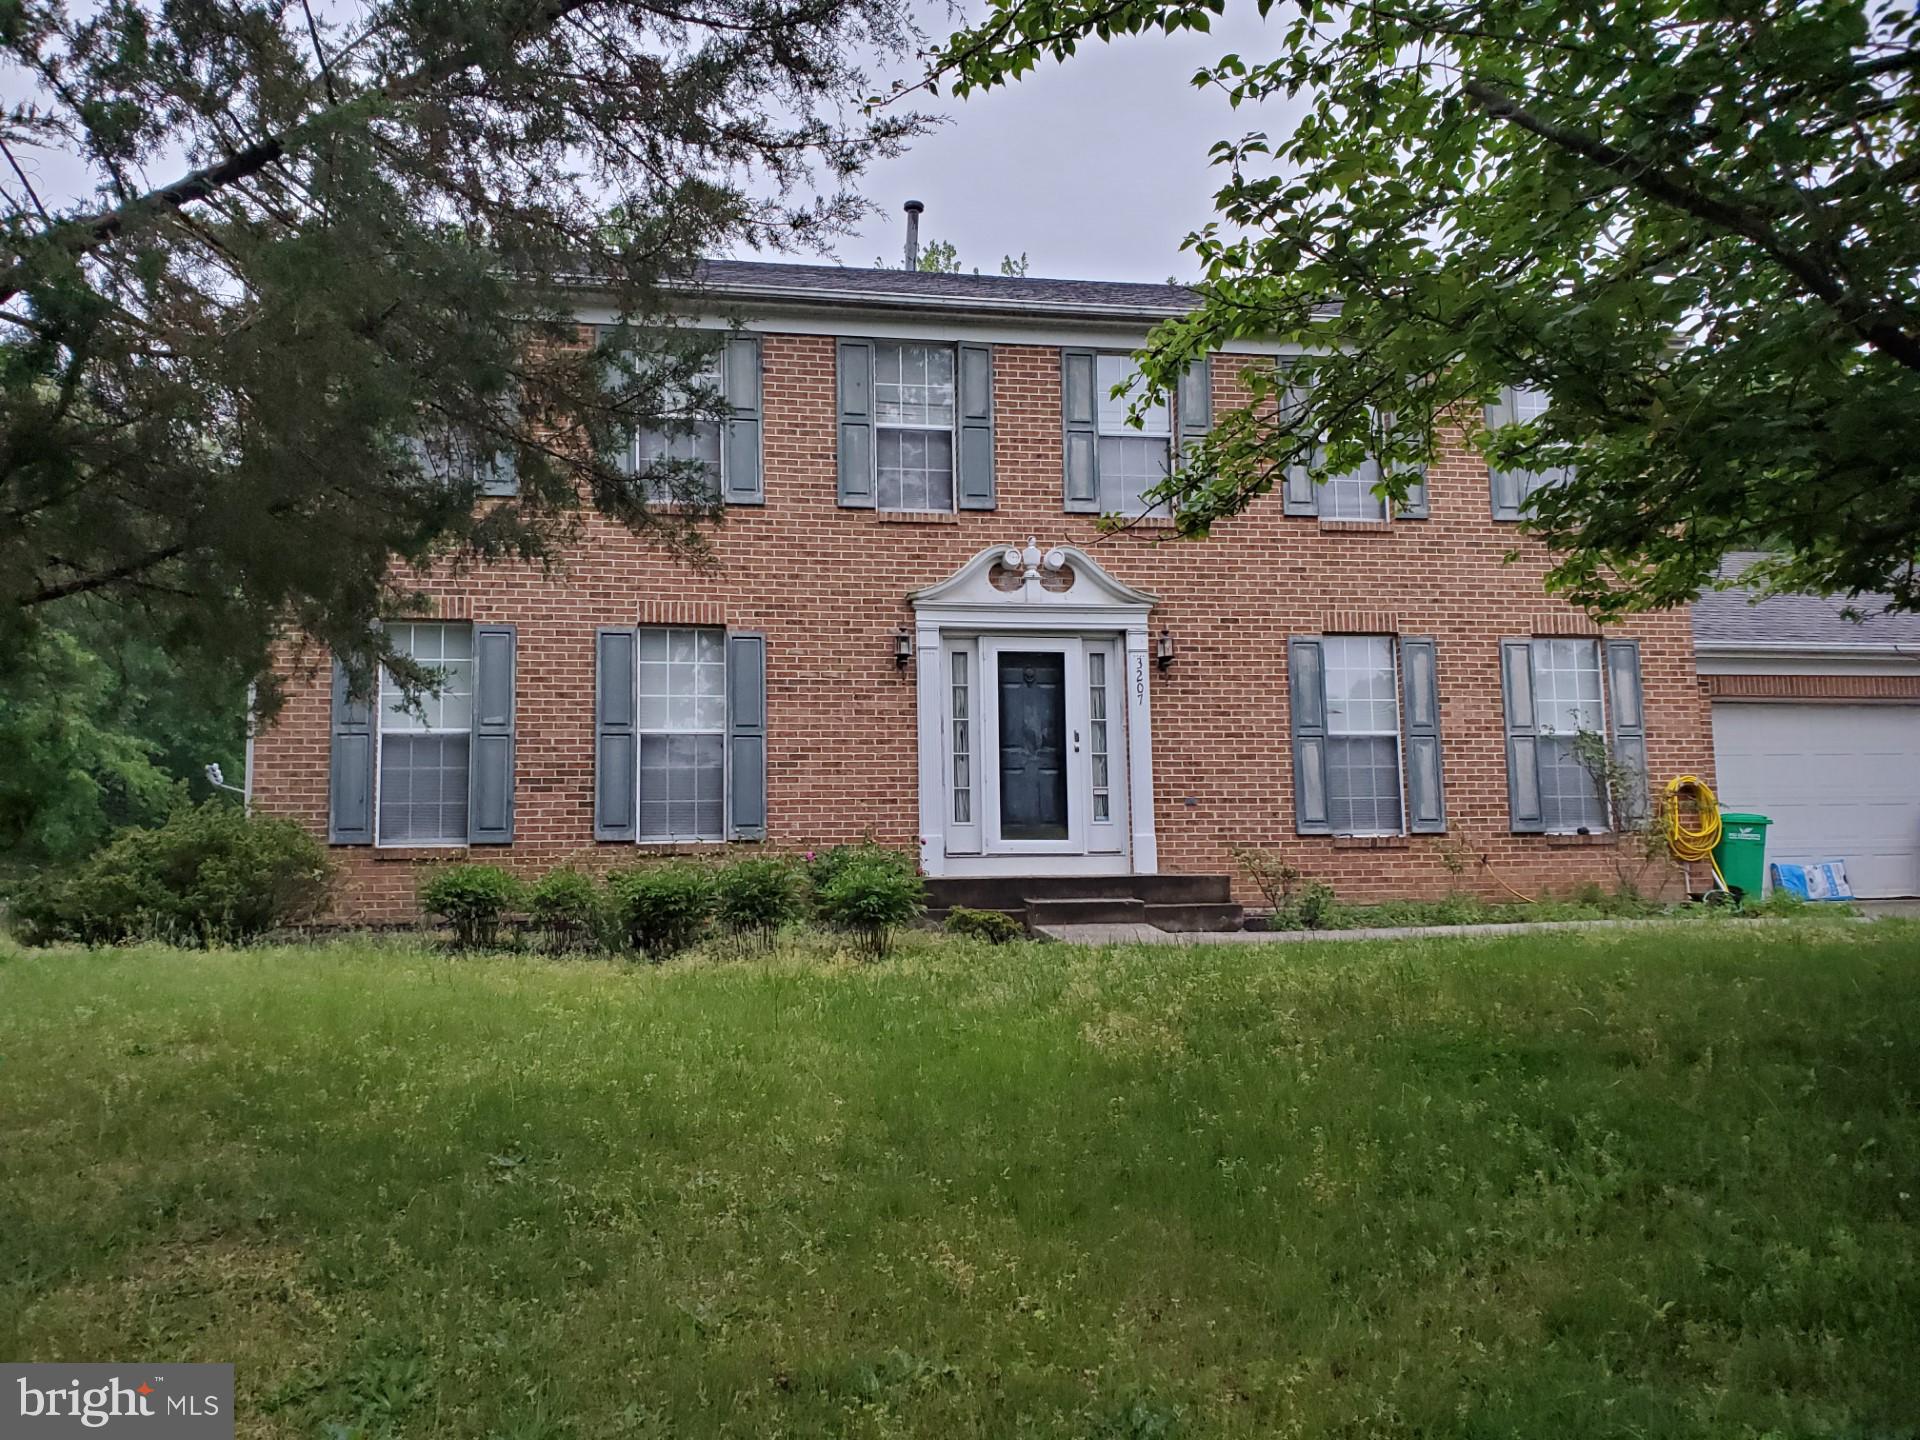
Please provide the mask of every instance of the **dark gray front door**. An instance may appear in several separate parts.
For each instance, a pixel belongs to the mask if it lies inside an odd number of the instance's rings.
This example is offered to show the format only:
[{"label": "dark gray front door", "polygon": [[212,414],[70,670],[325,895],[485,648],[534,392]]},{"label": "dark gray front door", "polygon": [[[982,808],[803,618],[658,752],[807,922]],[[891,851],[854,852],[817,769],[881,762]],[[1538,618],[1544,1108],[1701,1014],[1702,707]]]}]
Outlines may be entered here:
[{"label": "dark gray front door", "polygon": [[1061,840],[1069,838],[1067,790],[1065,655],[1050,652],[1001,652],[998,663],[1000,799],[1001,838],[1009,840]]}]

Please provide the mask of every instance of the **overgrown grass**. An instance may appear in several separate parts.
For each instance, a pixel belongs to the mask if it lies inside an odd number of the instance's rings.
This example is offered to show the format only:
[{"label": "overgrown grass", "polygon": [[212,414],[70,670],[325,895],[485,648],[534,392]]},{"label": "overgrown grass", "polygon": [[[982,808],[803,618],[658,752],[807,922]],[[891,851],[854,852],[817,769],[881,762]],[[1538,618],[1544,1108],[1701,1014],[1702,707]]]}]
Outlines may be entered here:
[{"label": "overgrown grass", "polygon": [[12,1359],[236,1360],[242,1434],[591,1440],[671,1435],[1074,1436],[1913,1435],[1920,1412],[1920,1003],[1920,927],[1675,927],[1426,943],[1099,951],[916,938],[878,967],[790,944],[767,958],[682,960],[658,968],[520,957],[466,958],[371,942],[248,951],[0,952],[0,1354]]}]

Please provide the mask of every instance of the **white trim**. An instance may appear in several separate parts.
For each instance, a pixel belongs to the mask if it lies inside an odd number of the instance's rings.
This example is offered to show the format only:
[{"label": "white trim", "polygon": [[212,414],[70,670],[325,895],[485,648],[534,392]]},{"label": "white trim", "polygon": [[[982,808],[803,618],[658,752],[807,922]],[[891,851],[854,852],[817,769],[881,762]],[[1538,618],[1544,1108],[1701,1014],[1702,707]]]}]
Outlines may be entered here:
[{"label": "white trim", "polygon": [[[1007,546],[994,546],[975,555],[944,580],[909,594],[916,620],[919,802],[923,868],[928,875],[1156,873],[1157,845],[1154,823],[1147,617],[1158,598],[1118,581],[1078,547],[1060,547],[1062,563],[1074,573],[1074,583],[1068,591],[1048,590],[1038,572],[1026,574],[1017,590],[1000,590],[990,579]],[[950,857],[947,853],[947,765],[945,711],[949,703],[942,658],[950,642],[965,637],[989,638],[1011,648],[1052,638],[1062,641],[1111,640],[1124,635],[1124,656],[1127,818],[1131,826],[1129,853],[1025,853]],[[977,720],[973,752],[982,841],[985,845],[991,813],[984,800],[994,739],[985,723]],[[975,679],[974,715],[982,716],[990,672],[983,643]],[[1081,713],[1087,708],[1083,666],[1070,666],[1070,714],[1075,694]],[[1084,745],[1075,758],[1075,786],[1086,791],[1078,778],[1088,772]],[[1109,700],[1109,727],[1121,718]],[[1084,645],[1073,645],[1068,652],[1084,654]]]},{"label": "white trim", "polygon": [[1810,647],[1732,647],[1696,646],[1696,672],[1702,675],[1911,675],[1920,672],[1920,649],[1880,646]]},{"label": "white trim", "polygon": [[[850,306],[844,313],[812,307],[770,305],[739,316],[739,329],[747,333],[943,343],[997,343],[1021,346],[1104,349],[1128,354],[1145,346],[1149,332],[1166,316],[1157,315],[1144,322],[1090,320],[1077,323],[1041,314],[1027,322],[1018,317],[981,316],[976,313],[872,315]],[[1253,358],[1299,352],[1299,347],[1261,340],[1236,340],[1227,343],[1215,354]],[[610,306],[588,304],[576,308],[576,319],[581,324],[610,325],[616,322]],[[686,318],[689,329],[732,327],[735,318],[704,312]]]}]

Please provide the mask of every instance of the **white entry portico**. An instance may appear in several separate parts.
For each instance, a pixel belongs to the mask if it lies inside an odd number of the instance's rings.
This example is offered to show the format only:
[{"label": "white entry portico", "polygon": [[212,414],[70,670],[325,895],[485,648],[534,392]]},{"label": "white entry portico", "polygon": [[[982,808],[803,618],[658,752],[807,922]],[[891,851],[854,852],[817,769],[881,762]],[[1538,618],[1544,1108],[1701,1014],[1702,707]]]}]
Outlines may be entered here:
[{"label": "white entry portico", "polygon": [[981,551],[945,580],[910,595],[916,627],[919,808],[922,864],[928,876],[1152,874],[1157,870],[1153,793],[1148,616],[1157,599],[1116,580],[1083,551],[1073,547],[1043,548],[1032,541]]}]

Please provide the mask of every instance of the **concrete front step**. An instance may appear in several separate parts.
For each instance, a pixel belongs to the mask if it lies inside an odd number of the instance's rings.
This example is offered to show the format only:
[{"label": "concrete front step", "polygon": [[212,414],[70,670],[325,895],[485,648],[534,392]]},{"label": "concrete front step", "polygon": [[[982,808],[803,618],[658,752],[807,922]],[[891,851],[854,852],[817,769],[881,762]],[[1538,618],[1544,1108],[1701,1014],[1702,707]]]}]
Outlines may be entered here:
[{"label": "concrete front step", "polygon": [[1242,905],[1230,903],[1151,903],[1144,906],[1146,921],[1159,930],[1176,933],[1191,933],[1241,930],[1244,923],[1244,911]]},{"label": "concrete front step", "polygon": [[1215,875],[1129,875],[1113,876],[943,878],[928,880],[929,920],[938,923],[955,907],[998,911],[1025,923],[1030,931],[1063,926],[1146,925],[1174,934],[1238,930],[1245,919],[1242,907],[1232,902],[1230,877]]},{"label": "concrete front step", "polygon": [[1231,904],[1231,880],[1227,875],[1160,875],[946,877],[927,880],[929,909],[942,912],[956,906],[1021,913],[1030,900],[1133,898],[1148,904]]},{"label": "concrete front step", "polygon": [[1047,925],[1148,923],[1150,907],[1142,900],[1129,896],[1076,898],[1034,898],[1028,900],[1024,912],[1026,924],[1030,930]]}]

